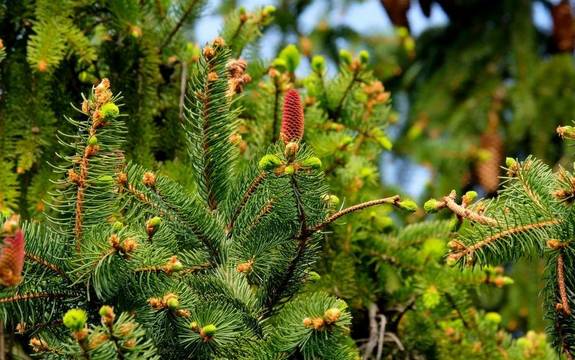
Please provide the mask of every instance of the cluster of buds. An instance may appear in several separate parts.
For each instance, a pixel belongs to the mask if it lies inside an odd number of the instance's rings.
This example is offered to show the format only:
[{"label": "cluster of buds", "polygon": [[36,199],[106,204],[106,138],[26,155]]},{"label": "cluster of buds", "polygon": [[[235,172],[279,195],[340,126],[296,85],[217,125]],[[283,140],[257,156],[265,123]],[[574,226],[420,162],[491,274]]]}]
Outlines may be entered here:
[{"label": "cluster of buds", "polygon": [[4,286],[14,286],[20,283],[22,279],[22,272],[24,264],[25,250],[24,252],[25,244],[24,234],[19,225],[19,217],[15,215],[6,220],[2,227],[2,236],[4,237],[3,246],[0,252],[0,284]]},{"label": "cluster of buds", "polygon": [[[91,116],[94,129],[104,126],[107,122],[116,117],[119,116],[119,109],[117,105],[112,102],[112,93],[110,89],[110,83],[108,79],[104,78],[93,90],[93,96],[89,99],[85,99],[82,104],[82,112]],[[90,134],[92,137],[94,134]]]},{"label": "cluster of buds", "polygon": [[373,113],[373,109],[377,106],[381,104],[386,104],[390,98],[390,92],[386,92],[384,86],[381,81],[377,80],[363,85],[363,92],[367,95],[367,100],[365,104],[366,111],[363,117],[369,117]]},{"label": "cluster of buds", "polygon": [[212,42],[212,44],[208,46],[204,47],[202,53],[205,59],[209,61],[209,60],[213,59],[216,54],[217,50],[222,48],[226,45],[224,39],[220,37],[216,37]]},{"label": "cluster of buds", "polygon": [[123,241],[122,242],[117,234],[112,234],[109,239],[110,245],[117,251],[126,256],[133,252],[138,246],[138,244],[136,240],[132,238],[128,238]]},{"label": "cluster of buds", "polygon": [[184,267],[180,260],[178,260],[177,256],[174,255],[163,265],[159,267],[155,268],[155,270],[163,272],[169,275],[170,274],[181,271]]},{"label": "cluster of buds", "polygon": [[216,334],[217,328],[214,324],[208,324],[202,327],[198,322],[194,321],[190,323],[190,327],[193,332],[198,333],[201,339],[205,342],[207,342],[211,340],[214,336]]},{"label": "cluster of buds", "polygon": [[304,318],[303,323],[304,327],[309,328],[315,330],[322,330],[327,327],[336,323],[340,318],[342,313],[340,309],[336,308],[328,308],[324,313],[322,317],[308,317]]},{"label": "cluster of buds", "polygon": [[357,72],[365,68],[369,61],[369,53],[365,50],[360,51],[357,57],[353,58],[352,54],[348,50],[342,49],[339,53],[339,58],[341,63],[350,68],[353,72]]},{"label": "cluster of buds", "polygon": [[247,62],[242,59],[235,59],[229,61],[226,67],[229,76],[228,81],[228,96],[231,97],[236,94],[243,92],[244,86],[249,83],[252,79],[250,75],[246,73],[247,66]]},{"label": "cluster of buds", "polygon": [[505,161],[506,166],[507,170],[507,176],[512,177],[516,176],[520,169],[520,164],[514,159],[510,157],[507,157]]},{"label": "cluster of buds", "polygon": [[148,304],[155,310],[162,310],[166,309],[173,312],[176,316],[181,317],[190,317],[190,312],[184,309],[180,309],[180,304],[179,299],[177,295],[172,293],[166,293],[163,297],[159,298],[152,298],[148,299]]}]

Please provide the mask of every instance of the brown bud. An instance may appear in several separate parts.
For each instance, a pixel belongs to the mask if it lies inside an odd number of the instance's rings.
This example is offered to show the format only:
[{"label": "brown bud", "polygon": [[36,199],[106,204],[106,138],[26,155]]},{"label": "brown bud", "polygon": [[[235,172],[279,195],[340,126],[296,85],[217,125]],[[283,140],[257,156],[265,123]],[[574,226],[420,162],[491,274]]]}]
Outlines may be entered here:
[{"label": "brown bud", "polygon": [[128,253],[132,252],[133,251],[137,248],[138,244],[133,238],[128,238],[123,242],[122,247],[123,252]]},{"label": "brown bud", "polygon": [[117,174],[117,182],[122,185],[126,185],[128,180],[127,175],[126,173],[122,172],[121,172]]},{"label": "brown bud", "polygon": [[216,72],[212,71],[213,72],[209,72],[207,78],[208,82],[213,82],[217,80],[218,78],[218,74]]},{"label": "brown bud", "polygon": [[303,324],[306,328],[310,328],[313,327],[313,320],[311,318],[307,317],[303,319]]},{"label": "brown bud", "polygon": [[144,172],[142,180],[143,184],[149,187],[154,187],[156,184],[156,177],[154,173],[150,172]]},{"label": "brown bud", "polygon": [[340,319],[341,315],[341,311],[337,308],[331,308],[327,310],[326,310],[324,314],[324,318],[325,322],[329,325],[334,323],[338,321]]},{"label": "brown bud", "polygon": [[324,319],[317,317],[319,318],[316,318],[312,319],[312,326],[315,330],[319,330],[323,328],[325,324],[325,323]]},{"label": "brown bud", "polygon": [[552,249],[555,250],[559,249],[565,246],[560,240],[555,239],[551,239],[547,241],[547,246]]},{"label": "brown bud", "polygon": [[43,340],[37,337],[33,337],[32,339],[31,337],[29,344],[34,352],[44,352],[48,350],[49,348],[47,343]]},{"label": "brown bud", "polygon": [[117,250],[121,249],[120,248],[120,240],[117,234],[112,234],[109,239],[109,242],[112,247]]},{"label": "brown bud", "polygon": [[225,40],[221,37],[216,37],[213,41],[213,45],[216,47],[221,47],[225,46]]},{"label": "brown bud", "polygon": [[243,273],[248,273],[252,271],[253,265],[253,260],[251,259],[246,262],[238,264],[236,268],[238,272]]},{"label": "brown bud", "polygon": [[453,240],[448,243],[448,247],[453,251],[462,251],[466,249],[466,248],[460,241],[456,240]]},{"label": "brown bud", "polygon": [[215,51],[213,47],[207,46],[203,49],[203,56],[208,60],[212,59],[215,55]]}]

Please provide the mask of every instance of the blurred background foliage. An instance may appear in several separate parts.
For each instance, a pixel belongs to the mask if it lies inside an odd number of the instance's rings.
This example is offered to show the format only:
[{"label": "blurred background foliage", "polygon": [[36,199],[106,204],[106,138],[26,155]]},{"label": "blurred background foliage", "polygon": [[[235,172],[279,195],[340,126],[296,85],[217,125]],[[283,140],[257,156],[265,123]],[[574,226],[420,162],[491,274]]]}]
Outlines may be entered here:
[{"label": "blurred background foliage", "polygon": [[[575,119],[575,70],[573,60],[575,44],[574,3],[554,0],[275,0],[167,1],[0,0],[0,211],[18,211],[26,217],[42,217],[43,201],[52,187],[50,167],[43,166],[61,146],[54,137],[63,127],[62,116],[70,114],[68,103],[80,103],[77,94],[105,75],[124,93],[125,112],[130,114],[127,156],[182,180],[186,180],[186,155],[181,149],[181,89],[190,63],[196,61],[200,46],[220,33],[233,47],[234,56],[246,58],[252,80],[242,101],[242,131],[234,141],[246,159],[257,155],[274,137],[275,102],[287,87],[298,87],[306,96],[307,141],[321,154],[333,191],[345,203],[353,204],[369,198],[398,192],[420,201],[430,197],[471,190],[489,196],[496,193],[505,156],[524,158],[530,153],[550,164],[566,163],[573,152],[556,137],[554,129]],[[478,359],[478,339],[491,338],[481,346],[506,349],[508,355],[547,358],[546,345],[534,331],[542,332],[545,326],[537,297],[541,285],[532,274],[542,269],[531,262],[463,275],[446,267],[441,254],[449,240],[448,221],[403,227],[424,220],[424,212],[394,217],[385,209],[358,215],[340,225],[327,237],[324,260],[316,267],[321,276],[316,285],[346,299],[354,307],[355,337],[367,356],[380,353],[399,356],[407,347],[409,356],[443,357],[453,351]],[[358,109],[374,92],[388,97],[363,122],[349,114],[365,114],[367,108]],[[349,58],[358,59],[361,49],[370,52],[362,69],[365,80],[354,83]],[[289,51],[281,54],[288,44],[294,44],[299,63],[292,69],[277,66],[276,57],[290,59]],[[383,322],[389,330],[383,347],[372,339]],[[325,71],[314,71],[313,58],[320,54],[325,60]],[[501,329],[527,340],[511,345]],[[428,342],[418,337],[421,326],[430,329]],[[502,313],[502,319],[487,320],[483,313]],[[273,19],[265,11],[265,5],[274,5]],[[248,26],[239,26],[247,10]],[[516,282],[512,287],[502,283],[510,277]],[[358,141],[363,132],[370,141]],[[454,295],[462,304],[453,304]]]}]

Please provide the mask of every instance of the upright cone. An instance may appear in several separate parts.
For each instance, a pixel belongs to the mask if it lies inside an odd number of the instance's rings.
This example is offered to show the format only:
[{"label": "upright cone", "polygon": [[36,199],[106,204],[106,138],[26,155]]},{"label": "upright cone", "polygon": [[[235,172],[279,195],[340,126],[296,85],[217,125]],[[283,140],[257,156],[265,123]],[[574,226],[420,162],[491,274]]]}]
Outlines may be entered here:
[{"label": "upright cone", "polygon": [[284,98],[283,112],[280,138],[284,143],[295,142],[299,142],[303,138],[304,130],[304,116],[303,109],[300,97],[297,91],[293,89],[289,89]]}]

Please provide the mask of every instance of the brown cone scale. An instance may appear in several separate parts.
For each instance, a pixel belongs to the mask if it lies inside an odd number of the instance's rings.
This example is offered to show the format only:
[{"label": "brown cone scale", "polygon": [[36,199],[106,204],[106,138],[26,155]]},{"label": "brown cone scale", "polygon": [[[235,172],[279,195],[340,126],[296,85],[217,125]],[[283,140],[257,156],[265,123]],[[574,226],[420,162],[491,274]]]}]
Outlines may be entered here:
[{"label": "brown cone scale", "polygon": [[301,99],[297,91],[293,89],[289,89],[284,98],[282,121],[280,138],[284,143],[295,142],[299,142],[303,138],[304,130],[304,114]]}]

